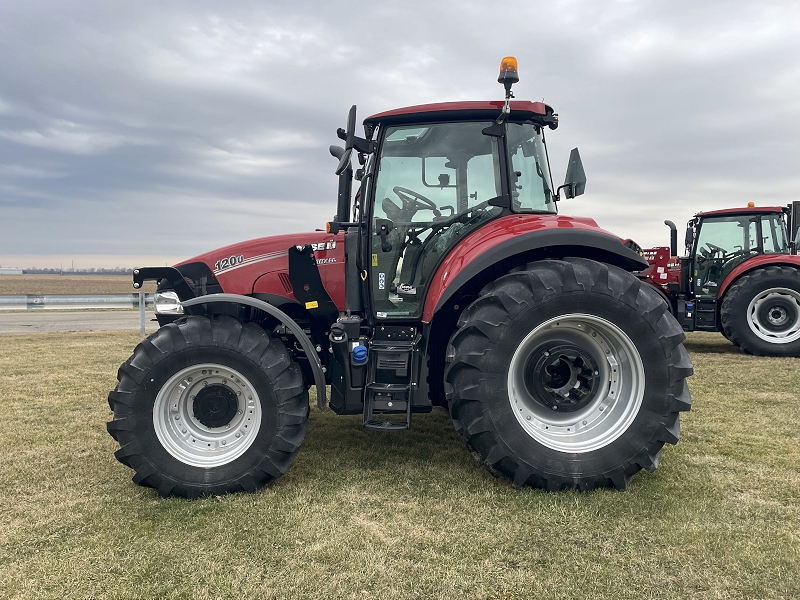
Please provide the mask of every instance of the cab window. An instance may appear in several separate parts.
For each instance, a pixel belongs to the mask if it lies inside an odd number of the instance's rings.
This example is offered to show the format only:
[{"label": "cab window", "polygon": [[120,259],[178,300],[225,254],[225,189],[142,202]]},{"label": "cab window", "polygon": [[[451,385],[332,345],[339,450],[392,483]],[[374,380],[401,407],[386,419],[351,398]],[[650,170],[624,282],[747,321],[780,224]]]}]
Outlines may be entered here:
[{"label": "cab window", "polygon": [[556,212],[556,206],[553,200],[553,192],[543,135],[540,127],[530,124],[508,123],[506,137],[510,162],[510,176],[512,208],[515,212]]}]

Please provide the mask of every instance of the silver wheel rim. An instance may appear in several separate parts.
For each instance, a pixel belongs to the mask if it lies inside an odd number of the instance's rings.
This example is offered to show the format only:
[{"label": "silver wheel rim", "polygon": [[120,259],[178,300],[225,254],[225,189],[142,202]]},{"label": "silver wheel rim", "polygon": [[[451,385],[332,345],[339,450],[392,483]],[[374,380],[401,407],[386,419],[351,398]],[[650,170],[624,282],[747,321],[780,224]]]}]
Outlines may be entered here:
[{"label": "silver wheel rim", "polygon": [[[625,432],[638,414],[644,396],[645,380],[643,361],[633,342],[620,328],[605,319],[585,314],[571,314],[549,320],[533,329],[519,345],[511,360],[507,380],[509,401],[516,418],[527,434],[546,447],[559,451],[573,453],[590,452],[610,444]],[[531,391],[531,361],[538,356],[550,356],[548,348],[563,348],[565,344],[581,349],[586,358],[584,366],[591,365],[591,375],[594,389],[577,409],[554,409],[545,402],[541,393]]]},{"label": "silver wheel rim", "polygon": [[[175,458],[186,464],[198,467],[217,467],[231,462],[241,456],[254,442],[259,430],[262,416],[260,400],[252,384],[239,372],[223,365],[207,363],[188,367],[173,375],[163,386],[156,397],[153,409],[153,421],[156,434],[163,447]],[[204,389],[213,386],[231,400],[229,409],[232,414],[230,421],[215,427],[203,423],[196,413],[195,400]]]},{"label": "silver wheel rim", "polygon": [[772,288],[759,294],[750,301],[747,311],[747,321],[750,328],[756,336],[765,341],[775,344],[784,344],[793,342],[800,339],[800,293],[794,290],[786,288]]}]

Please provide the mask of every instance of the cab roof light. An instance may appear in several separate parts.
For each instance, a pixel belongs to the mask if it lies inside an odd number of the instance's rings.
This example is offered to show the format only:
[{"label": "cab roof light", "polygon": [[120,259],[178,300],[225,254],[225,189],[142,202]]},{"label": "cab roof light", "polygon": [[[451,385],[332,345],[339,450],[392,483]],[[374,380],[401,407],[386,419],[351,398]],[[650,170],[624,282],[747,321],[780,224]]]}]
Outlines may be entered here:
[{"label": "cab roof light", "polygon": [[509,56],[502,59],[500,67],[500,73],[497,81],[505,85],[507,91],[510,91],[511,85],[519,81],[518,68],[518,63],[516,58],[512,56]]},{"label": "cab roof light", "polygon": [[755,203],[751,201],[747,203],[747,207],[750,208],[751,208],[755,207]]},{"label": "cab roof light", "polygon": [[498,77],[498,82],[504,85],[505,91],[505,103],[500,116],[498,117],[497,124],[501,123],[505,116],[510,113],[510,99],[515,97],[511,89],[512,85],[519,81],[517,58],[511,56],[507,56],[502,59],[500,67],[500,73]]}]

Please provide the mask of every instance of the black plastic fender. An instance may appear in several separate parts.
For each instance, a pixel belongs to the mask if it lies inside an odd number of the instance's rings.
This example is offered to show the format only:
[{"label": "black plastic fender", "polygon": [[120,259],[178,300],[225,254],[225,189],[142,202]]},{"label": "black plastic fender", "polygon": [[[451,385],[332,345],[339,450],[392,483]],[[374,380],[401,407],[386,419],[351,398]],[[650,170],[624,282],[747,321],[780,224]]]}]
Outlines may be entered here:
[{"label": "black plastic fender", "polygon": [[320,360],[312,343],[300,326],[288,315],[276,307],[256,298],[236,294],[218,293],[198,297],[182,302],[183,309],[202,304],[223,303],[246,305],[263,311],[276,318],[292,332],[300,344],[307,357],[314,374],[315,385],[317,392],[317,404],[320,409],[324,409],[327,405],[327,401],[325,375]]}]

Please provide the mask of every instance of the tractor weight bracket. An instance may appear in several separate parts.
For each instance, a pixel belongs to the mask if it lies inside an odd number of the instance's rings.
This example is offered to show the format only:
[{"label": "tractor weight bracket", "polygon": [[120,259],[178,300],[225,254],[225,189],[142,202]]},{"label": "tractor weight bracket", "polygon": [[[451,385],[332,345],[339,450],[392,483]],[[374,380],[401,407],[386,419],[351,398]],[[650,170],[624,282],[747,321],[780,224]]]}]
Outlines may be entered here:
[{"label": "tractor weight bracket", "polygon": [[201,296],[181,303],[184,308],[203,304],[220,303],[239,304],[249,306],[263,311],[278,319],[294,335],[307,357],[313,372],[317,394],[317,404],[320,409],[324,409],[327,405],[326,384],[324,371],[318,355],[314,346],[301,327],[288,315],[279,309],[261,300],[247,296],[235,294],[221,293]]},{"label": "tractor weight bracket", "polygon": [[165,279],[172,285],[173,289],[178,295],[181,300],[188,300],[196,296],[178,269],[174,267],[144,267],[133,270],[133,287],[140,290],[144,281],[153,280],[159,281]]}]

